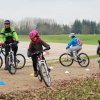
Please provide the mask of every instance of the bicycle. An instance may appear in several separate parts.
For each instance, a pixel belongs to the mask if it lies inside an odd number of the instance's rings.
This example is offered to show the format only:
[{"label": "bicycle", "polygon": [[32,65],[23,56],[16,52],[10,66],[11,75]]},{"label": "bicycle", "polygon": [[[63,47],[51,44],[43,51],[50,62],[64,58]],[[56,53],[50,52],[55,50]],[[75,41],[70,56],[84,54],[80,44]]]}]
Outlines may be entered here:
[{"label": "bicycle", "polygon": [[12,44],[14,43],[9,43],[11,44],[7,44],[5,45],[9,45],[10,49],[10,50],[6,58],[6,66],[10,74],[15,74],[16,72],[16,64],[13,50],[12,49]]},{"label": "bicycle", "polygon": [[66,67],[71,66],[75,60],[81,67],[87,67],[89,65],[90,61],[88,55],[85,53],[79,53],[75,51],[74,51],[71,53],[69,52],[61,54],[59,58],[59,60],[60,64]]},{"label": "bicycle", "polygon": [[[21,69],[25,66],[26,62],[26,60],[24,56],[25,55],[23,55],[19,53],[17,54],[16,55],[16,69]],[[1,45],[0,50],[0,55],[3,54],[1,55],[5,56],[5,51],[3,47]],[[1,68],[3,64],[3,60],[1,56],[0,57],[0,68]]]},{"label": "bicycle", "polygon": [[39,53],[41,52],[37,52],[33,54],[36,54],[38,59],[37,64],[37,74],[38,78],[40,81],[41,83],[42,81],[43,80],[46,86],[49,87],[51,84],[51,79],[48,68],[46,61],[44,57],[43,52]]},{"label": "bicycle", "polygon": [[97,55],[99,55],[99,58],[97,59],[99,66],[99,70],[100,68],[100,40],[98,40],[98,44],[99,44],[97,48]]},{"label": "bicycle", "polygon": [[2,53],[5,57],[4,51],[5,52],[2,46],[0,46],[0,68],[1,68],[3,64],[3,60],[1,56]]}]

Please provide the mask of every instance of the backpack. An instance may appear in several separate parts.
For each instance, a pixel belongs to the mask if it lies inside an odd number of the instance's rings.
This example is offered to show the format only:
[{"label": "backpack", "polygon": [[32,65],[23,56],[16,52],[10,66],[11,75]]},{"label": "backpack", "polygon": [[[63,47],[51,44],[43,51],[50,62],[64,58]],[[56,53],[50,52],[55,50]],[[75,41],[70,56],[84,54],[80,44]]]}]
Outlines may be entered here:
[{"label": "backpack", "polygon": [[82,42],[78,37],[77,39],[78,45],[81,46],[82,46]]}]

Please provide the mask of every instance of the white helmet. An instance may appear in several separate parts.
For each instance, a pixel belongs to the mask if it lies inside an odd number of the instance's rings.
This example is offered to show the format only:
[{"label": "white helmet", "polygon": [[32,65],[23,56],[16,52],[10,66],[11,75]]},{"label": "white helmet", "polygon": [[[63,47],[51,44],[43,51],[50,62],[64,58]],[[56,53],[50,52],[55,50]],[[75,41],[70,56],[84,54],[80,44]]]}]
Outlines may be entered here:
[{"label": "white helmet", "polygon": [[69,37],[75,36],[75,33],[71,33],[70,32]]}]

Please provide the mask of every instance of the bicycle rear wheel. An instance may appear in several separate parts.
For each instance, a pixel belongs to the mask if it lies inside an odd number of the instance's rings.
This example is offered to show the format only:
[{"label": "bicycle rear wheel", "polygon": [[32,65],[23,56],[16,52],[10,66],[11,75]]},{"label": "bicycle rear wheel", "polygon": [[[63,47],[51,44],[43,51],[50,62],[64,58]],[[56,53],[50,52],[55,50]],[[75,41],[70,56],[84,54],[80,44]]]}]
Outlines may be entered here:
[{"label": "bicycle rear wheel", "polygon": [[49,87],[51,86],[51,79],[48,69],[47,64],[43,63],[41,63],[40,70],[41,68],[40,72],[41,71],[42,78],[46,86]]},{"label": "bicycle rear wheel", "polygon": [[3,60],[1,56],[0,57],[0,68],[1,68],[3,64]]},{"label": "bicycle rear wheel", "polygon": [[60,64],[66,67],[71,66],[73,64],[73,60],[70,54],[65,53],[63,54],[59,57],[59,60]]},{"label": "bicycle rear wheel", "polygon": [[16,64],[14,63],[15,64],[11,64],[12,60],[12,57],[10,58],[9,54],[6,59],[6,65],[8,70],[11,75],[12,73],[12,75],[16,73]]},{"label": "bicycle rear wheel", "polygon": [[85,53],[80,53],[78,56],[80,60],[78,62],[81,67],[87,67],[89,65],[90,61],[88,55]]},{"label": "bicycle rear wheel", "polygon": [[24,56],[25,55],[20,54],[16,54],[16,67],[17,69],[21,69],[25,66],[26,62],[26,60]]}]

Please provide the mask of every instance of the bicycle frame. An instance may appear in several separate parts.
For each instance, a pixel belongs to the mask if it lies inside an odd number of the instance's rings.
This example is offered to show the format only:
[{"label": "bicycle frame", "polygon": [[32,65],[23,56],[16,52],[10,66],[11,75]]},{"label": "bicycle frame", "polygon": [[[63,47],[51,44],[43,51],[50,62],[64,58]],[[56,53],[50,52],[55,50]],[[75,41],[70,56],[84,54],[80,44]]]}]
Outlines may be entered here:
[{"label": "bicycle frame", "polygon": [[[40,65],[43,64],[46,66],[46,63],[44,62],[46,62],[44,57],[42,52],[38,57],[38,62]],[[43,58],[44,58],[44,59],[43,60]],[[47,69],[47,68],[46,67],[46,69]]]},{"label": "bicycle frame", "polygon": [[[73,60],[77,62],[77,59],[75,59],[79,56],[75,55],[77,56],[73,55],[73,57],[68,50],[67,53],[67,57],[68,59],[68,54],[70,54]],[[72,51],[72,53],[73,53],[73,52]]]},{"label": "bicycle frame", "polygon": [[38,79],[40,75],[41,78],[38,80],[42,81],[43,80],[45,84],[45,85],[49,87],[51,84],[51,79],[49,74],[48,67],[46,63],[46,61],[43,55],[43,53],[38,54],[40,55],[36,55],[38,56],[38,60],[37,64],[40,64],[38,65],[39,67],[40,74],[38,74]]},{"label": "bicycle frame", "polygon": [[[10,47],[9,58],[11,62],[10,61],[9,64],[14,64],[14,52],[12,50],[11,44]],[[11,57],[12,57],[12,61],[11,61]]]},{"label": "bicycle frame", "polygon": [[0,54],[3,54],[5,56],[3,52],[4,52],[3,48],[4,47],[0,46]]}]

